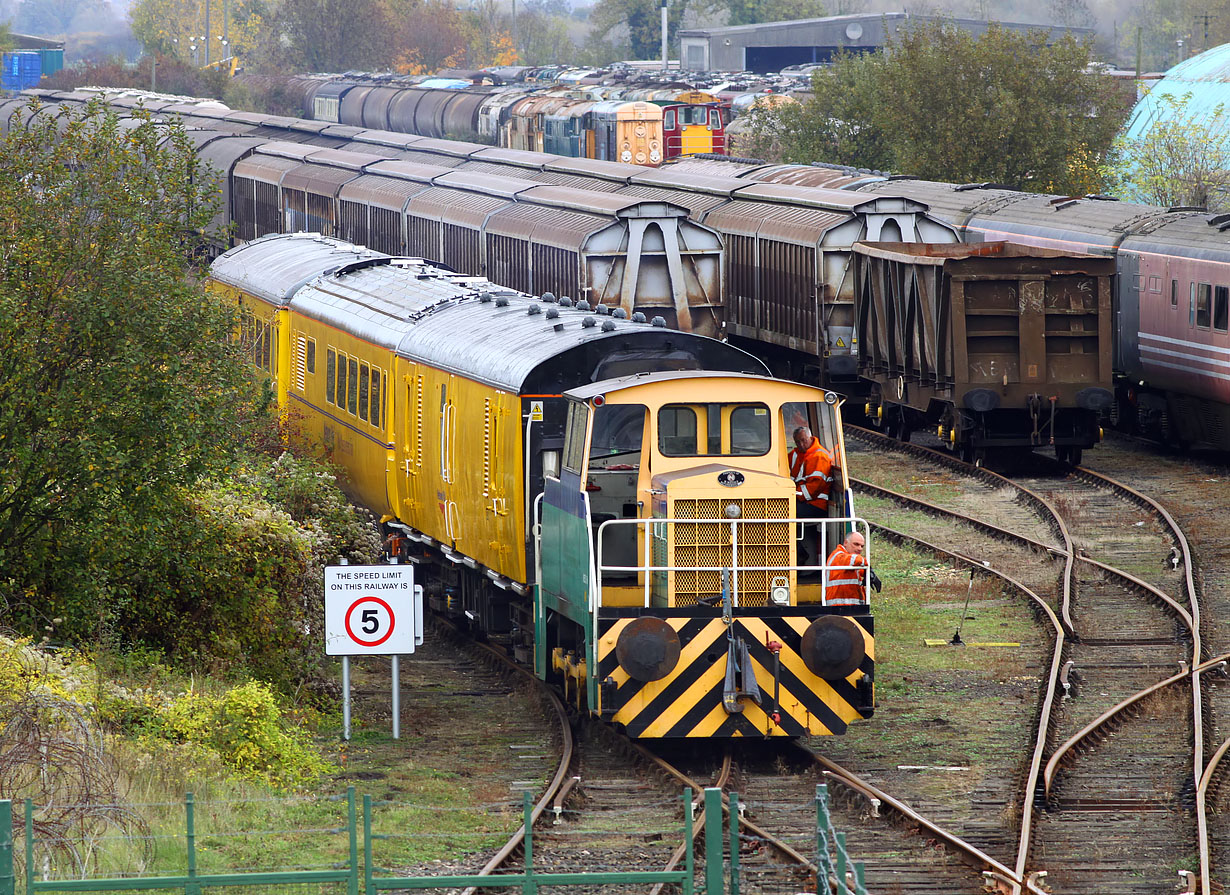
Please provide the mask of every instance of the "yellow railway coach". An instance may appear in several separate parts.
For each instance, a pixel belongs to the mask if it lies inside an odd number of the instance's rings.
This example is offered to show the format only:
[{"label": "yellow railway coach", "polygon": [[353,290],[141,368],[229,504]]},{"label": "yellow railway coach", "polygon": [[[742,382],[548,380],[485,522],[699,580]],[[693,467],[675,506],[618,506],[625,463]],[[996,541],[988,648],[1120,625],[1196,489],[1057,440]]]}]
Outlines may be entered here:
[{"label": "yellow railway coach", "polygon": [[[761,362],[724,343],[611,309],[530,296],[412,259],[396,258],[313,233],[263,237],[222,254],[211,268],[210,287],[240,309],[240,336],[256,364],[270,376],[294,441],[319,447],[346,470],[353,498],[380,514],[391,551],[416,561],[433,606],[454,615],[563,686],[580,708],[646,738],[836,733],[873,710],[874,639],[869,602],[838,606],[827,597],[829,569],[800,555],[801,538],[823,557],[834,539],[866,524],[852,516],[835,395],[769,378]],[[808,425],[837,459],[829,520],[797,525],[786,444],[797,426]]]}]

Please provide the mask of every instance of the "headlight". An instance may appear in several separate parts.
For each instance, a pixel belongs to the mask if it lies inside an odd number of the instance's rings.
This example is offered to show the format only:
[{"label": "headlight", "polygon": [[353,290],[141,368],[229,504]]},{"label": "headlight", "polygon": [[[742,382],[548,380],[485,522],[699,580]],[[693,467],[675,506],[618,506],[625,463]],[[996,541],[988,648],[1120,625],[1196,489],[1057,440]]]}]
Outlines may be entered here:
[{"label": "headlight", "polygon": [[621,154],[621,161],[628,163],[631,161],[631,152],[628,150],[624,150]]},{"label": "headlight", "polygon": [[787,580],[783,578],[774,578],[770,591],[770,600],[774,605],[783,606],[789,605],[790,599],[790,592]]},{"label": "headlight", "polygon": [[727,518],[732,519],[736,519],[741,517],[741,509],[738,503],[730,503],[724,509],[724,513]]}]

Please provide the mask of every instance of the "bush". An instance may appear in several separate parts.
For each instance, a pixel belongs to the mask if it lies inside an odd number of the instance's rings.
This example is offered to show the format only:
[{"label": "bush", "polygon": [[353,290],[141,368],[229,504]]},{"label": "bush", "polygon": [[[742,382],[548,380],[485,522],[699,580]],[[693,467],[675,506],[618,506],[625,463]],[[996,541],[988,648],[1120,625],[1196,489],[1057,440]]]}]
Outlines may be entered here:
[{"label": "bush", "polygon": [[147,736],[179,743],[204,745],[216,752],[227,766],[244,777],[284,787],[301,786],[312,782],[333,769],[322,759],[303,734],[284,725],[276,696],[267,684],[251,681],[217,695],[185,693],[146,725]]}]

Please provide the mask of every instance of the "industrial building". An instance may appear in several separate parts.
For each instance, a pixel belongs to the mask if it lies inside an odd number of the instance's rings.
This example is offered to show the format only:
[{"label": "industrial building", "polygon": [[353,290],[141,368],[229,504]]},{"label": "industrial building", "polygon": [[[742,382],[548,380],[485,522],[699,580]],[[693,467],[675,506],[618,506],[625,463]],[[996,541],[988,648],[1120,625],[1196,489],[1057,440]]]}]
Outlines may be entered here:
[{"label": "industrial building", "polygon": [[[681,68],[697,71],[734,71],[775,72],[792,65],[829,62],[839,51],[872,52],[884,47],[888,36],[922,23],[934,22],[941,17],[900,13],[857,14],[706,29],[688,29],[679,31]],[[1066,33],[1081,37],[1093,38],[1094,30],[1090,28],[1050,26],[1000,22],[999,27],[1018,31],[1049,30],[1051,41]],[[985,20],[945,18],[944,21],[980,36],[991,24]]]}]

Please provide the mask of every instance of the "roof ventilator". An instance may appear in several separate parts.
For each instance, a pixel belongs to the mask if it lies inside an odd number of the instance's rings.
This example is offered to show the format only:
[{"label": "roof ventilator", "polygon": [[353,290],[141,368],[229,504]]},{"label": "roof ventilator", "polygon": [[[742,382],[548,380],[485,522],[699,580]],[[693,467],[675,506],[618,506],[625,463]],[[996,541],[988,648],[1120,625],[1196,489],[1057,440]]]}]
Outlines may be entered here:
[{"label": "roof ventilator", "polygon": [[666,327],[666,322],[664,317],[657,315],[652,318],[651,323],[652,326],[662,328]]},{"label": "roof ventilator", "polygon": [[637,311],[632,314],[631,321],[634,323],[645,323],[647,318],[643,312]]},{"label": "roof ventilator", "polygon": [[542,313],[542,308],[538,305],[530,305],[527,312],[529,316],[538,315]]},{"label": "roof ventilator", "polygon": [[591,328],[596,326],[597,322],[595,317],[591,316],[586,316],[582,322],[582,328]]},{"label": "roof ventilator", "polygon": [[573,303],[570,297],[564,296],[559,299],[559,303],[560,307],[570,308],[573,307]]}]

